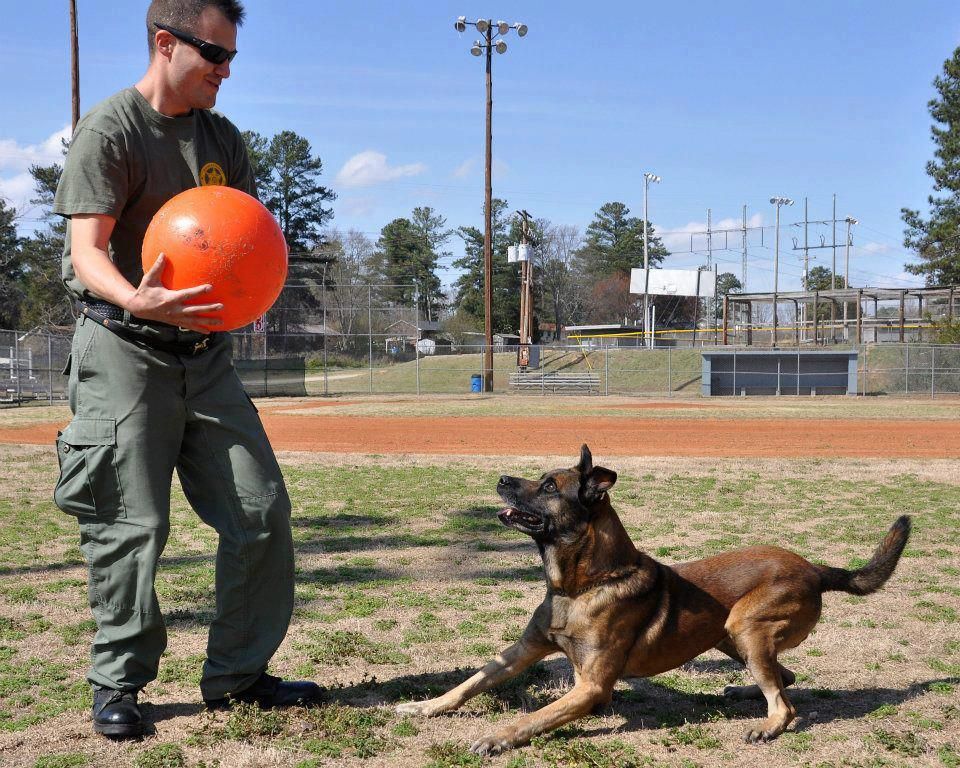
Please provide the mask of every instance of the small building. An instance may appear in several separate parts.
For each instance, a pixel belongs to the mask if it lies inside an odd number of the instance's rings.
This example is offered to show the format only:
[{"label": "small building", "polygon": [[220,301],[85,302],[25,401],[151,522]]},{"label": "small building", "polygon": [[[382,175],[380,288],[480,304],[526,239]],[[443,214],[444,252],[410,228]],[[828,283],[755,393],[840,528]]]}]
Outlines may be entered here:
[{"label": "small building", "polygon": [[414,349],[419,341],[423,339],[430,339],[436,341],[440,328],[439,322],[423,320],[416,322],[405,320],[398,320],[387,326],[384,330],[386,351],[392,355],[398,355]]}]

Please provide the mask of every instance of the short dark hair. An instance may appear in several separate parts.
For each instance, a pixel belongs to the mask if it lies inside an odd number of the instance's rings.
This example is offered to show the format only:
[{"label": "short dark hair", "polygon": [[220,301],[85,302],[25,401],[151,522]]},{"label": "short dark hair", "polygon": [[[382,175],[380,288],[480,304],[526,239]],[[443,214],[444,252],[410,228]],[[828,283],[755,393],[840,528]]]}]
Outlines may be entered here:
[{"label": "short dark hair", "polygon": [[208,7],[217,8],[234,26],[241,26],[245,15],[245,10],[240,0],[152,0],[147,12],[146,23],[148,39],[148,49],[151,59],[155,51],[155,23],[163,24],[195,35],[197,21],[204,10]]}]

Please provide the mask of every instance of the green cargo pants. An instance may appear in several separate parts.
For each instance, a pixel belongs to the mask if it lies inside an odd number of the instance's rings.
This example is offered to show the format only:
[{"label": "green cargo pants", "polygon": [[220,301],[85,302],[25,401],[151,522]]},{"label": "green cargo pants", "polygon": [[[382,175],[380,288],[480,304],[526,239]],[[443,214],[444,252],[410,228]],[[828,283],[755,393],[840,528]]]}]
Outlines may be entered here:
[{"label": "green cargo pants", "polygon": [[81,548],[89,567],[89,599],[98,628],[92,646],[91,684],[117,689],[138,690],[155,678],[166,643],[166,630],[154,586],[158,562],[168,538],[171,483],[175,469],[188,500],[200,518],[220,534],[216,558],[216,611],[210,627],[200,692],[206,700],[241,691],[257,680],[285,636],[292,612],[294,568],[289,499],[283,479],[257,413],[233,369],[230,335],[219,334],[209,350],[194,357],[142,348],[81,315],[73,338],[68,390],[73,419],[57,439],[60,476],[54,496],[58,507],[79,519]]}]

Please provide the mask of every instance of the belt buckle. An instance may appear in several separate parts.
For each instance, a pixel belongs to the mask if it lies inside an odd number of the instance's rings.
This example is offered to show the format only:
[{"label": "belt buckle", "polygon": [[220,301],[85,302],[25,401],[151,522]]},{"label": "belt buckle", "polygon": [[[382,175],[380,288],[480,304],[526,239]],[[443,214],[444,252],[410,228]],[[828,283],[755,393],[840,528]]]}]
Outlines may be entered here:
[{"label": "belt buckle", "polygon": [[209,340],[209,336],[205,336],[202,340],[197,342],[193,345],[192,354],[195,355],[200,353],[208,348]]}]

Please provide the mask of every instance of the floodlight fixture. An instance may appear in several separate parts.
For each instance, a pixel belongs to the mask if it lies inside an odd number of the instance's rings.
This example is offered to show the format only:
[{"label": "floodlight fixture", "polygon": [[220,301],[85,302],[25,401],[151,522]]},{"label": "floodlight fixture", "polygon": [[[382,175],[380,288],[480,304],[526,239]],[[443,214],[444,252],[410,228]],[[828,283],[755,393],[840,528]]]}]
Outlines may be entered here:
[{"label": "floodlight fixture", "polygon": [[794,200],[784,197],[778,196],[770,198],[770,203],[775,205],[779,207],[783,205],[791,206],[794,204]]},{"label": "floodlight fixture", "polygon": [[847,216],[845,219],[845,222],[851,225],[856,225],[859,223],[858,220],[851,216]]},{"label": "floodlight fixture", "polygon": [[507,45],[505,41],[501,40],[498,40],[495,45],[495,50],[500,54],[505,53],[507,49]]},{"label": "floodlight fixture", "polygon": [[466,20],[465,16],[459,16],[455,22],[455,29],[459,32],[464,32],[466,27]]},{"label": "floodlight fixture", "polygon": [[482,34],[486,33],[490,26],[490,22],[487,20],[481,18],[476,21],[475,25],[478,31]]},{"label": "floodlight fixture", "polygon": [[520,23],[516,23],[512,26],[517,30],[518,37],[523,37],[528,33],[528,28],[526,24]]},{"label": "floodlight fixture", "polygon": [[502,20],[498,20],[496,24],[497,29],[500,35],[506,35],[509,31],[511,27],[508,22]]},{"label": "floodlight fixture", "polygon": [[644,178],[651,182],[658,183],[662,181],[661,177],[652,173],[646,172],[648,173],[644,173]]},{"label": "floodlight fixture", "polygon": [[471,54],[478,57],[482,55],[482,50],[481,41],[477,40],[478,41],[474,41],[473,45],[470,50]]}]

